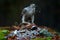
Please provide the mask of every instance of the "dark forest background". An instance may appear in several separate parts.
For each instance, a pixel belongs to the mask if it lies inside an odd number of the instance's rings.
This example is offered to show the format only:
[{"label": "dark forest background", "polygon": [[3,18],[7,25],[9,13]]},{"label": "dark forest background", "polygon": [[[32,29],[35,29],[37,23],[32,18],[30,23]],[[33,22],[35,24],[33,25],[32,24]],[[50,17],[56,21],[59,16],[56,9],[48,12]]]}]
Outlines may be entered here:
[{"label": "dark forest background", "polygon": [[[60,1],[58,0],[0,0],[0,26],[7,26],[14,25],[17,21],[18,24],[21,23],[21,14],[20,14],[23,8],[27,6],[32,3],[35,3],[36,5],[36,10],[35,19],[35,23],[38,25],[44,25],[58,30],[60,29],[60,13],[59,15],[60,11],[59,12]],[[39,13],[39,11],[40,11],[40,12]]]}]

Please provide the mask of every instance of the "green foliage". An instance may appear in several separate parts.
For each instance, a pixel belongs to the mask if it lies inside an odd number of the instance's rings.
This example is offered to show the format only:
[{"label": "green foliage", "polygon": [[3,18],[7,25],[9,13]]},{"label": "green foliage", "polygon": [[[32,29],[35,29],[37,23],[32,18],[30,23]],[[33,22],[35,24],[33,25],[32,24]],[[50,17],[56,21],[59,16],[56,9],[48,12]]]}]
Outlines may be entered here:
[{"label": "green foliage", "polygon": [[2,30],[3,35],[4,34],[8,34],[10,32],[7,30]]},{"label": "green foliage", "polygon": [[7,30],[0,30],[0,40],[7,40],[4,38],[5,36],[6,35],[10,32]]},{"label": "green foliage", "polygon": [[51,37],[47,37],[46,40],[51,40]]}]

